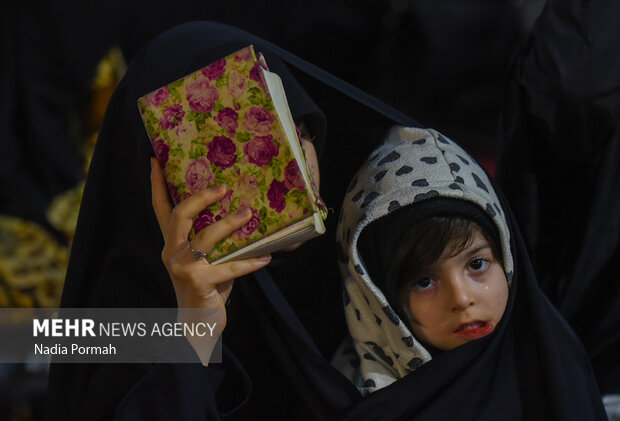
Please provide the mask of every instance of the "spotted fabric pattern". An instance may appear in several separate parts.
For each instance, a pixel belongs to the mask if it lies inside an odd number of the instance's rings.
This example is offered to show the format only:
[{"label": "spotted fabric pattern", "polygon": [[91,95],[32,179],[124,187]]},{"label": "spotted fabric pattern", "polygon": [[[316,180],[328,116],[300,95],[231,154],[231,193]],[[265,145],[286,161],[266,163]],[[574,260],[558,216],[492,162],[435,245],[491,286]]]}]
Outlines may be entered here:
[{"label": "spotted fabric pattern", "polygon": [[510,236],[505,217],[488,176],[470,155],[450,139],[431,129],[393,127],[385,141],[374,151],[355,177],[343,201],[343,214],[337,230],[337,238],[340,248],[340,268],[344,281],[345,314],[351,337],[344,341],[354,349],[358,358],[352,361],[351,356],[343,357],[337,352],[332,362],[364,395],[387,386],[430,361],[431,356],[390,306],[386,298],[369,276],[357,251],[357,242],[362,231],[368,224],[405,206],[440,196],[468,201],[478,206],[490,216],[497,226],[500,234],[505,272],[510,275],[513,271],[513,262],[510,250]]}]

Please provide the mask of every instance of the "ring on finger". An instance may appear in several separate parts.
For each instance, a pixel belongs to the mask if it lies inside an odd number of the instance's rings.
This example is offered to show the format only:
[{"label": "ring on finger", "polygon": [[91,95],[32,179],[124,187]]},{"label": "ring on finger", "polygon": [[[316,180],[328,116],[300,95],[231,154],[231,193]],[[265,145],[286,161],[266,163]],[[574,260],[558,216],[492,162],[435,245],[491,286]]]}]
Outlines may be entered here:
[{"label": "ring on finger", "polygon": [[206,262],[207,260],[207,256],[204,252],[199,249],[194,249],[191,244],[191,242],[188,242],[188,246],[191,251],[193,254],[194,259],[197,260],[204,259]]}]

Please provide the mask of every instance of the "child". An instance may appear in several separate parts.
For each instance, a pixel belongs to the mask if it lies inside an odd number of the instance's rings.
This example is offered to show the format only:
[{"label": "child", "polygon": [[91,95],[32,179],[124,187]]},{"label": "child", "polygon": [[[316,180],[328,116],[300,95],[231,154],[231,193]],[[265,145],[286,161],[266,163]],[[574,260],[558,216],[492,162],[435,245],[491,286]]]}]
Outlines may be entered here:
[{"label": "child", "polygon": [[[378,395],[383,403],[382,416],[388,419],[410,416],[419,419],[444,419],[458,415],[460,419],[496,419],[503,411],[518,419],[604,419],[598,394],[581,347],[537,289],[526,255],[517,254],[521,242],[487,175],[464,150],[434,130],[396,127],[392,129],[384,143],[375,150],[351,183],[344,200],[337,236],[344,283],[344,307],[350,334],[334,357],[333,364],[369,399]],[[399,403],[396,396],[407,397],[408,404]]]}]

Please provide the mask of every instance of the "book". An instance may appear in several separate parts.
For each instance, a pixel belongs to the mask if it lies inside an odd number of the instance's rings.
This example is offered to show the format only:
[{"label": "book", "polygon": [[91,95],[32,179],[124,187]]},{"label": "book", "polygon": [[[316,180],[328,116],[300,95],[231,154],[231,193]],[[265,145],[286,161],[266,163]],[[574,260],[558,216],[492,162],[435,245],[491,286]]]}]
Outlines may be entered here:
[{"label": "book", "polygon": [[175,205],[198,191],[220,184],[227,185],[227,194],[223,199],[203,210],[194,220],[189,240],[206,227],[243,207],[251,208],[252,218],[246,225],[227,238],[219,241],[207,255],[207,261],[213,264],[270,253],[325,233],[326,208],[314,185],[301,145],[301,140],[290,112],[280,77],[269,71],[262,55],[257,56],[250,45],[162,87],[138,99],[138,107],[155,154],[163,168],[170,195]]}]

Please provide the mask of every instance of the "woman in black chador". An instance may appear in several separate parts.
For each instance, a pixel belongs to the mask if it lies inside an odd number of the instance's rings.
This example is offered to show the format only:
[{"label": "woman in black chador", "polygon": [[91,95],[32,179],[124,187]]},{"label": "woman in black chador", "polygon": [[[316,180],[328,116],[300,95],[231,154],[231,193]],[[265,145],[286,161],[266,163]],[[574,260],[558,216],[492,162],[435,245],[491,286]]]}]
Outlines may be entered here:
[{"label": "woman in black chador", "polygon": [[[591,1],[549,1],[524,49],[514,62],[502,120],[497,179],[512,207],[522,231],[542,289],[580,338],[589,355],[602,394],[620,394],[620,226],[620,27],[616,24],[620,16],[620,3],[612,0]],[[616,402],[618,417],[620,408]]]},{"label": "woman in black chador", "polygon": [[[416,127],[417,123],[271,44],[236,29],[215,23],[197,22],[174,28],[148,44],[134,59],[109,106],[90,169],[62,302],[64,307],[171,307],[218,304],[228,318],[223,334],[224,358],[223,364],[123,364],[53,365],[50,374],[49,411],[50,419],[166,419],[199,420],[233,419],[416,420],[460,419],[595,420],[605,418],[588,359],[574,335],[539,290],[522,241],[508,207],[472,158],[438,133],[421,129],[393,129],[402,145],[370,157],[371,173],[362,171],[345,196],[348,181],[392,125]],[[339,217],[328,217],[328,233],[292,251],[274,254],[270,262],[252,258],[236,265],[239,274],[250,273],[231,282],[232,274],[193,257],[185,242],[184,229],[201,207],[219,198],[217,189],[195,195],[180,204],[174,214],[164,196],[160,168],[149,163],[153,153],[136,106],[137,98],[251,43],[264,54],[271,69],[282,77],[294,119],[315,145],[304,141],[307,155],[318,149],[324,200],[332,207],[346,196],[338,252],[333,240]],[[347,225],[363,228],[365,215],[357,215],[346,200],[356,202],[354,209],[373,211],[373,217],[396,218],[399,208],[415,207],[416,219],[444,212],[450,204],[431,211],[424,204],[443,197],[450,197],[463,206],[452,208],[448,216],[461,215],[477,223],[473,238],[485,239],[499,295],[488,303],[494,309],[485,320],[463,318],[454,328],[460,341],[437,340],[425,315],[436,313],[439,321],[448,317],[438,304],[420,314],[421,305],[408,295],[410,284],[382,282],[381,264],[373,265],[374,296],[352,295],[348,282],[345,297],[346,322],[342,309],[342,283],[337,261],[362,277],[367,267],[341,246],[348,241]],[[208,234],[192,241],[193,246],[207,252],[210,242],[244,224],[248,216],[241,213],[210,225]],[[395,237],[378,236],[374,244],[388,268],[393,263],[384,250],[394,246]],[[421,278],[415,289],[447,284],[447,279],[433,273]],[[355,322],[372,320],[374,340],[361,340],[365,329]],[[402,191],[381,183],[405,175]],[[399,147],[417,148],[405,161],[399,159]],[[188,274],[202,273],[201,281],[188,288]],[[406,233],[412,220],[393,219]],[[427,267],[442,259],[447,242]],[[447,159],[444,144],[459,152]],[[482,259],[466,266],[479,271]],[[202,358],[204,349],[194,342],[193,347]],[[475,196],[481,199],[473,204],[466,200]],[[372,255],[372,246],[360,252]]]}]

